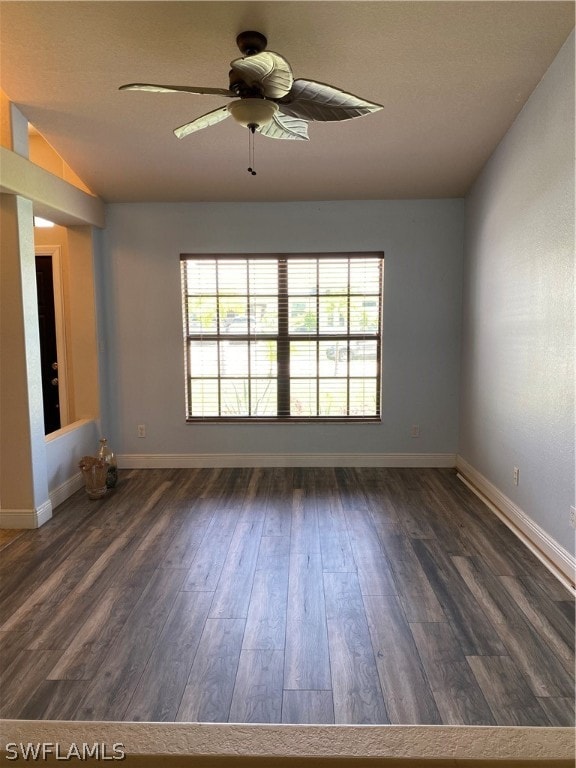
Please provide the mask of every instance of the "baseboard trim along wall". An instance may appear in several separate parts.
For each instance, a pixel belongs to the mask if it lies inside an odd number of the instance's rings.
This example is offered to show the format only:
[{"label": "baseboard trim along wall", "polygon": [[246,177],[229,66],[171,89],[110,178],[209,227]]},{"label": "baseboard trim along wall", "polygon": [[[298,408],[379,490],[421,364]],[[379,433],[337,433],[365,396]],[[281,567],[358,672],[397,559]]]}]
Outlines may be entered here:
[{"label": "baseboard trim along wall", "polygon": [[66,481],[49,493],[49,494],[53,509],[56,507],[84,486],[84,480],[81,472],[78,472]]},{"label": "baseboard trim along wall", "polygon": [[129,469],[185,468],[296,467],[438,467],[447,468],[456,466],[456,454],[430,453],[415,454],[411,453],[363,454],[358,453],[348,454],[322,454],[318,453],[304,454],[268,454],[241,454],[122,454],[117,457],[119,467]]},{"label": "baseboard trim along wall", "polygon": [[5,510],[0,510],[0,528],[9,529],[33,529],[38,528],[48,521],[52,516],[53,505],[51,500],[47,500],[37,508],[33,509]]},{"label": "baseboard trim along wall", "polygon": [[456,466],[459,478],[485,503],[564,585],[574,592],[574,587],[576,568],[576,559],[546,532],[520,508],[477,470],[464,459],[458,455]]}]

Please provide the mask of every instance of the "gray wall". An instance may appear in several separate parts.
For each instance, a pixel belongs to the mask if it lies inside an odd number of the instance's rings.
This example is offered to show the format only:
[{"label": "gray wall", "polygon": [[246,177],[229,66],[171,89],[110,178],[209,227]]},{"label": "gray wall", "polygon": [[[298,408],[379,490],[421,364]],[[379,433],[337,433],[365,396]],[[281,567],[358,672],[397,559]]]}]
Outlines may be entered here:
[{"label": "gray wall", "polygon": [[[574,499],[574,32],[484,169],[467,199],[462,362],[462,379],[459,454],[569,551],[574,552],[574,533],[569,524],[569,510]],[[519,486],[513,485],[513,466],[521,468]]]},{"label": "gray wall", "polygon": [[[116,204],[108,206],[106,230],[102,234],[98,269],[100,309],[104,316],[101,355],[106,367],[106,402],[102,425],[115,450],[121,454],[380,453],[456,453],[457,444],[463,229],[463,200],[430,201],[373,201],[267,204]],[[185,424],[184,381],[179,253],[319,252],[344,250],[383,250],[385,254],[383,413],[382,424],[190,425]],[[147,424],[147,439],[136,438],[139,423]],[[420,424],[421,438],[410,438],[410,425]]]}]

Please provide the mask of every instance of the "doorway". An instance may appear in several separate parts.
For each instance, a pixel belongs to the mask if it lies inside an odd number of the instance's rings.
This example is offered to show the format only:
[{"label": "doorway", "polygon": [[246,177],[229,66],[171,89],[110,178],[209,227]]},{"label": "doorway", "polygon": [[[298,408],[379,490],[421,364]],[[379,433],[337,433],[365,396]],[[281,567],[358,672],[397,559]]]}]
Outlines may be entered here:
[{"label": "doorway", "polygon": [[36,255],[36,275],[39,327],[43,402],[44,412],[44,423],[45,435],[60,429],[61,425],[59,394],[58,363],[54,293],[52,255]]},{"label": "doorway", "polygon": [[44,428],[46,436],[68,424],[68,409],[66,405],[66,362],[60,269],[60,246],[44,246],[36,249],[35,257],[40,346],[42,391],[44,415]]}]

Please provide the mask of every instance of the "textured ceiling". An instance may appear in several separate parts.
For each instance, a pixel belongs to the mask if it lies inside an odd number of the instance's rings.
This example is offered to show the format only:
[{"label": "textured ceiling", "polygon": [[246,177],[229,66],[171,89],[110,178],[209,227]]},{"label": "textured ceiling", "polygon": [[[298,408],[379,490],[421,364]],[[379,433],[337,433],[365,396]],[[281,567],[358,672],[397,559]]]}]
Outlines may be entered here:
[{"label": "textured ceiling", "polygon": [[[401,2],[168,2],[24,2],[4,0],[0,3],[1,85],[4,91],[94,192],[107,201],[259,201],[452,197],[464,195],[556,55],[574,25],[574,2]],[[269,49],[282,54],[290,61],[295,76],[326,82],[385,106],[378,113],[341,123],[312,123],[309,129],[310,141],[281,141],[255,136],[257,177],[248,175],[248,131],[229,120],[178,141],[172,129],[228,102],[223,97],[117,91],[126,82],[152,82],[228,88],[229,62],[240,55],[234,41],[238,32],[254,28],[267,36]]]}]

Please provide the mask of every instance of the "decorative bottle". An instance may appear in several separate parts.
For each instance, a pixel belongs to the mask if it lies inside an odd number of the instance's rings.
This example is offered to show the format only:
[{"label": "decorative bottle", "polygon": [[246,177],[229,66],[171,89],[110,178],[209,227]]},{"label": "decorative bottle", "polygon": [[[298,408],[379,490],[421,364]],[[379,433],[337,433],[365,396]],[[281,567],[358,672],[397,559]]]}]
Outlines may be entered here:
[{"label": "decorative bottle", "polygon": [[117,471],[117,463],[115,455],[108,446],[106,438],[100,438],[100,447],[98,453],[98,457],[106,462],[107,466],[106,483],[107,488],[114,488],[116,485],[118,476]]}]

